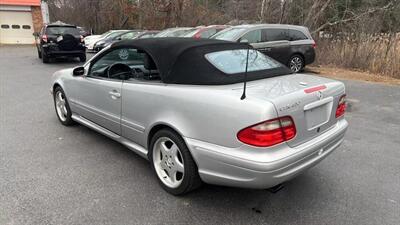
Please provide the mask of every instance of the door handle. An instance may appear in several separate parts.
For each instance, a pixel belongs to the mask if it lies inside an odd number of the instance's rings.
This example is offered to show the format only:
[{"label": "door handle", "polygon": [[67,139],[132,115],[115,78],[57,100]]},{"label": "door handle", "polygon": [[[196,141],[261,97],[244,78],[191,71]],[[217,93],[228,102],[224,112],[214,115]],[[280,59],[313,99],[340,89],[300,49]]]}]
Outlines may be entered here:
[{"label": "door handle", "polygon": [[110,90],[109,95],[110,95],[112,99],[117,99],[121,97],[121,94],[115,90],[111,91]]}]

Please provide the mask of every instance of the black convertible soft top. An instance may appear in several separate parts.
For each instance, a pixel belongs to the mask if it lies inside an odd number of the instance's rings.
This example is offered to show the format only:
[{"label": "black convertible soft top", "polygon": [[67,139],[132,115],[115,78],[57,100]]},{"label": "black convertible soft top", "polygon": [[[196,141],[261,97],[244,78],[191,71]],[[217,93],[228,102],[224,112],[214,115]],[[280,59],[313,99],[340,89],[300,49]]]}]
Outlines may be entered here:
[{"label": "black convertible soft top", "polygon": [[[191,38],[150,38],[145,39],[126,40],[118,42],[112,45],[110,49],[128,47],[135,48],[148,54],[154,62],[155,66],[159,73],[162,81],[165,83],[182,84],[203,85],[219,85],[236,83],[244,81],[244,73],[234,74],[227,74],[218,69],[205,58],[206,53],[228,50],[253,48],[246,43],[237,43],[219,40],[209,39],[205,39],[195,40]],[[260,79],[290,73],[286,67],[283,66],[278,68],[258,71],[248,73],[248,81]]]}]

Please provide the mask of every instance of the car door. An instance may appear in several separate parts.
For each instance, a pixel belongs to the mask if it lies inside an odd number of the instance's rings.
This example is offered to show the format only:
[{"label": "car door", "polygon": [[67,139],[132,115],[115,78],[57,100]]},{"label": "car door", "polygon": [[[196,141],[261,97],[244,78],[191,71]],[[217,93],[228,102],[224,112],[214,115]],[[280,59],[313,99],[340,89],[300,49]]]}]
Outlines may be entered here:
[{"label": "car door", "polygon": [[245,41],[249,43],[256,49],[266,55],[276,60],[281,62],[281,55],[279,54],[279,50],[276,48],[281,48],[281,47],[283,43],[275,42],[271,42],[267,39],[267,35],[266,29],[262,29],[261,28],[253,30],[252,30],[248,32],[241,37],[239,41]]},{"label": "car door", "polygon": [[86,76],[81,77],[79,81],[76,84],[76,92],[74,100],[75,109],[78,114],[91,121],[117,134],[121,134],[121,97],[122,80],[120,79],[108,77],[108,68],[115,63],[125,63],[128,50],[123,48],[106,52],[98,59],[90,63],[90,65]]},{"label": "car door", "polygon": [[257,29],[249,31],[243,35],[242,36],[238,41],[241,42],[246,42],[253,46],[253,48],[267,55],[269,55],[269,51],[268,44],[267,42],[262,40],[262,33],[263,35],[262,29]]},{"label": "car door", "polygon": [[[150,66],[145,66],[144,53],[136,51],[135,49],[131,49],[129,56],[130,60],[130,65],[134,70],[138,77],[124,80],[122,88],[123,99],[122,100],[121,123],[121,136],[140,145],[145,146],[147,141],[144,134],[145,130],[145,125],[150,113],[155,110],[152,106],[152,96],[148,94],[149,87],[150,89],[152,84],[164,85],[156,79],[144,79],[144,77],[149,75],[151,71],[157,71],[157,69]],[[156,66],[147,58],[147,65],[152,64],[150,65]]]},{"label": "car door", "polygon": [[259,50],[265,54],[285,65],[286,65],[291,55],[290,48],[290,43],[288,39],[287,29],[275,28],[267,28],[262,30],[262,46]]}]

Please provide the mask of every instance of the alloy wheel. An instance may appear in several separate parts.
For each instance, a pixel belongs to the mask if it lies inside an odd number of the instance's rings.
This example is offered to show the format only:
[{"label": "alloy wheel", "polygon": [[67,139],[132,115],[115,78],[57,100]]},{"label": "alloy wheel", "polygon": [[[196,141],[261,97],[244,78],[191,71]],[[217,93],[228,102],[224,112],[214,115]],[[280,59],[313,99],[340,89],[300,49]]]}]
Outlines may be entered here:
[{"label": "alloy wheel", "polygon": [[295,56],[291,58],[289,65],[291,70],[296,73],[300,71],[303,67],[303,62],[302,58],[299,57],[299,56]]},{"label": "alloy wheel", "polygon": [[160,137],[155,143],[153,149],[153,161],[154,167],[158,177],[167,187],[172,188],[177,188],[182,183],[184,176],[184,164],[182,155],[181,151],[175,142],[169,138],[165,137]]},{"label": "alloy wheel", "polygon": [[55,95],[55,101],[57,114],[61,121],[65,122],[67,120],[68,110],[66,106],[66,100],[64,95],[61,91],[57,91]]}]

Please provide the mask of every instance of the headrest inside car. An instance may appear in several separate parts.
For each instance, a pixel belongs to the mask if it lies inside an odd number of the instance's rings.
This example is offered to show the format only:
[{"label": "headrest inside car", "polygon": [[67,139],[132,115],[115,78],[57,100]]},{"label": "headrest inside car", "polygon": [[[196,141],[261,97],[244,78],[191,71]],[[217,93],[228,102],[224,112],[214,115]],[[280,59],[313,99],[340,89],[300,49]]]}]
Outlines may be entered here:
[{"label": "headrest inside car", "polygon": [[157,70],[156,64],[155,63],[151,57],[149,56],[151,55],[145,54],[144,55],[144,68],[148,70]]}]

